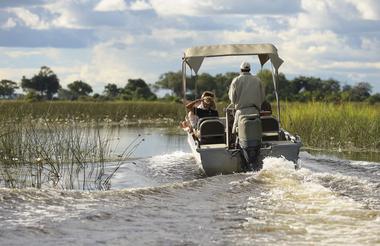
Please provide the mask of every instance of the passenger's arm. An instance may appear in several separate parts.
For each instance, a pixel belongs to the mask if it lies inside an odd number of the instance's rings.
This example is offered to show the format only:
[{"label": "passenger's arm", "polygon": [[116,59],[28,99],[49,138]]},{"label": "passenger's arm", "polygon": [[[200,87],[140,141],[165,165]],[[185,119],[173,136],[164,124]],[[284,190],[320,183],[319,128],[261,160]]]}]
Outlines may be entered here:
[{"label": "passenger's arm", "polygon": [[192,109],[193,107],[194,109],[195,104],[200,102],[203,100],[201,99],[197,99],[193,101],[192,101],[187,104],[186,105],[187,110],[191,111]]}]

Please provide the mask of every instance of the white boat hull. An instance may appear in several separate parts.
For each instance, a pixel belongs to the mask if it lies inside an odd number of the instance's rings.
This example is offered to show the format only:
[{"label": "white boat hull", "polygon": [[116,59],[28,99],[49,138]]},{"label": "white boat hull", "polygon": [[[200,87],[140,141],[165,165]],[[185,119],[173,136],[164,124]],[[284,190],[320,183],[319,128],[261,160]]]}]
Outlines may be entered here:
[{"label": "white boat hull", "polygon": [[[203,145],[199,148],[195,143],[195,142],[190,134],[188,134],[188,141],[196,161],[208,176],[211,176],[221,174],[229,174],[243,171],[244,164],[240,149],[227,149],[226,144],[217,144]],[[269,141],[264,143],[265,147],[261,148],[259,158],[263,159],[268,156],[277,157],[282,157],[293,162],[297,165],[298,156],[301,145],[301,142],[283,141]]]}]

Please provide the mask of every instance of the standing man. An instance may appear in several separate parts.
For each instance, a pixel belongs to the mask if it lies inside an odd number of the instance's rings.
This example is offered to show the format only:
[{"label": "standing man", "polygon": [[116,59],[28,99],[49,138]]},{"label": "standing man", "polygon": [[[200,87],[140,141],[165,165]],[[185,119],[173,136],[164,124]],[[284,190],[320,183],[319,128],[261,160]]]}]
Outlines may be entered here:
[{"label": "standing man", "polygon": [[[248,62],[244,62],[240,65],[241,73],[238,77],[234,78],[230,86],[229,93],[229,97],[236,110],[232,131],[232,132],[235,137],[238,132],[238,136],[235,147],[239,143],[241,149],[243,163],[242,168],[247,171],[262,169],[262,162],[259,158],[261,141],[262,128],[260,118],[253,116],[248,116],[254,114],[259,115],[261,106],[265,98],[264,87],[258,77],[251,75],[250,70],[250,65]],[[240,121],[239,117],[244,115],[245,115]]]},{"label": "standing man", "polygon": [[262,104],[265,99],[265,91],[261,81],[257,76],[253,76],[250,72],[251,68],[249,63],[244,61],[240,66],[241,73],[238,77],[234,78],[230,86],[229,93],[228,93],[232,104],[234,104],[236,112],[232,132],[235,133],[238,121],[239,115],[244,114],[259,114],[260,108]]}]

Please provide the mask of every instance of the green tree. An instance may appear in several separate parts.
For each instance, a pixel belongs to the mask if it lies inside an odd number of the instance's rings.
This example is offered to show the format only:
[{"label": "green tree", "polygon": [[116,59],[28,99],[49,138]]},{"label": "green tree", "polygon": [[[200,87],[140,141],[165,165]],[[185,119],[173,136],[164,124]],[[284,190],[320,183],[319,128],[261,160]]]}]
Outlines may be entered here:
[{"label": "green tree", "polygon": [[[160,76],[158,81],[155,82],[155,87],[158,89],[167,89],[172,90],[173,94],[179,97],[183,97],[183,89],[182,74],[181,70],[176,72],[168,72]],[[194,91],[195,87],[194,85],[195,85],[196,76],[191,77],[187,76],[187,85],[186,83],[187,90]]]},{"label": "green tree", "polygon": [[380,93],[378,93],[371,95],[368,99],[369,103],[371,104],[380,103]]},{"label": "green tree", "polygon": [[341,101],[341,96],[340,85],[339,81],[333,79],[329,79],[327,80],[322,80],[322,86],[318,89],[319,93],[319,97],[318,100],[323,100],[329,102],[337,102]]},{"label": "green tree", "polygon": [[266,94],[272,94],[274,90],[273,80],[272,78],[272,74],[270,70],[264,69],[257,73],[257,77],[259,77],[265,87],[265,90]]},{"label": "green tree", "polygon": [[144,80],[140,79],[128,79],[128,84],[124,87],[123,92],[123,98],[127,100],[134,99],[141,99],[154,100],[157,98],[155,94],[151,92],[150,88],[149,87]]},{"label": "green tree", "polygon": [[216,90],[215,92],[218,99],[223,101],[227,101],[229,100],[228,93],[230,85],[233,79],[239,75],[239,73],[233,72],[228,72],[224,74],[217,74],[215,77]]},{"label": "green tree", "polygon": [[[273,78],[272,73],[270,70],[264,69],[257,73],[258,78],[259,77],[263,84],[265,88],[266,99],[271,101],[275,100],[274,89]],[[290,82],[288,81],[283,73],[279,73],[277,78],[278,82],[277,84],[278,88],[277,89],[280,99],[289,99],[289,100],[293,98],[294,93],[292,93],[292,89],[290,85],[289,86]]]},{"label": "green tree", "polygon": [[65,89],[61,88],[59,89],[58,90],[58,99],[63,100],[73,100],[77,99],[78,96],[70,90]]},{"label": "green tree", "polygon": [[[277,88],[279,96],[280,99],[287,100],[293,100],[294,94],[292,91],[292,88],[290,84],[291,83],[286,77],[283,73],[279,73],[277,77],[278,84],[278,88]],[[274,99],[274,93],[270,94],[266,97],[273,97]],[[274,86],[272,81],[272,86]]]},{"label": "green tree", "polygon": [[179,97],[181,97],[183,93],[182,78],[182,72],[180,71],[176,72],[168,72],[160,76],[158,81],[154,83],[160,88],[167,89],[168,89],[172,90],[175,95]]},{"label": "green tree", "polygon": [[77,97],[84,96],[88,96],[91,92],[92,94],[93,90],[92,87],[88,84],[80,80],[76,81],[74,81],[74,82],[67,85],[68,89]]},{"label": "green tree", "polygon": [[60,87],[59,80],[57,76],[49,67],[46,66],[42,66],[38,74],[33,76],[31,79],[27,79],[24,75],[21,81],[21,86],[24,91],[35,91],[39,92],[42,97],[46,97],[47,99],[51,100],[53,96],[57,92]]},{"label": "green tree", "polygon": [[33,90],[29,91],[25,96],[24,99],[30,102],[34,102],[43,100],[43,98],[40,94]]},{"label": "green tree", "polygon": [[215,78],[209,74],[207,73],[203,73],[198,76],[197,77],[196,84],[195,89],[196,87],[196,96],[198,97],[205,91],[215,91],[217,87],[216,85]]},{"label": "green tree", "polygon": [[302,101],[315,100],[324,100],[326,95],[327,91],[335,85],[333,80],[324,82],[319,78],[313,77],[299,76],[290,81],[290,87],[289,96],[294,100]]},{"label": "green tree", "polygon": [[360,82],[356,84],[356,85],[352,87],[350,97],[352,101],[363,101],[370,97],[370,94],[372,90],[372,86],[369,83],[365,82]]},{"label": "green tree", "polygon": [[344,92],[353,90],[352,89],[352,86],[350,85],[345,84],[342,88],[343,93]]},{"label": "green tree", "polygon": [[15,91],[15,89],[20,88],[17,85],[17,83],[10,80],[1,80],[0,83],[0,97],[7,98],[11,97],[14,93]]},{"label": "green tree", "polygon": [[322,81],[322,85],[320,89],[323,93],[330,94],[335,94],[340,92],[340,85],[339,81],[332,79],[327,79],[329,80],[324,80]]},{"label": "green tree", "polygon": [[112,98],[114,98],[120,95],[120,94],[122,90],[121,88],[117,88],[119,87],[115,84],[109,83],[104,87],[104,92],[105,96]]}]

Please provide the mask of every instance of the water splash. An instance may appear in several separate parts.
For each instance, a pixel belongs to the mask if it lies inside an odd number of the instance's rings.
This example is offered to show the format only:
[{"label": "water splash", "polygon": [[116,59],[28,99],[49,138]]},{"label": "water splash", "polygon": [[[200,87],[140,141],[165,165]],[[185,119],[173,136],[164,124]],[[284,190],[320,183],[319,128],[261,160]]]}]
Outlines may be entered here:
[{"label": "water splash", "polygon": [[[376,232],[380,230],[380,210],[371,209],[367,206],[346,196],[342,196],[318,182],[322,179],[328,177],[334,180],[342,180],[342,175],[324,174],[314,174],[305,167],[295,171],[293,163],[280,158],[265,158],[263,170],[245,179],[254,179],[264,184],[269,190],[259,196],[253,196],[249,197],[246,209],[249,216],[243,226],[246,233],[252,233],[250,239],[259,242],[269,242],[284,243],[299,242],[301,237],[305,242],[319,242],[323,244],[342,244],[346,242],[362,244],[364,242],[370,244],[380,243],[380,236]],[[364,187],[367,183],[356,182]],[[352,180],[343,178],[343,180],[351,182]],[[268,237],[268,232],[274,236]]]},{"label": "water splash", "polygon": [[191,153],[187,153],[180,151],[176,151],[168,154],[158,155],[148,159],[146,165],[149,172],[156,180],[160,180],[160,182],[164,182],[183,181],[201,178],[202,174],[199,168],[196,164]]}]

